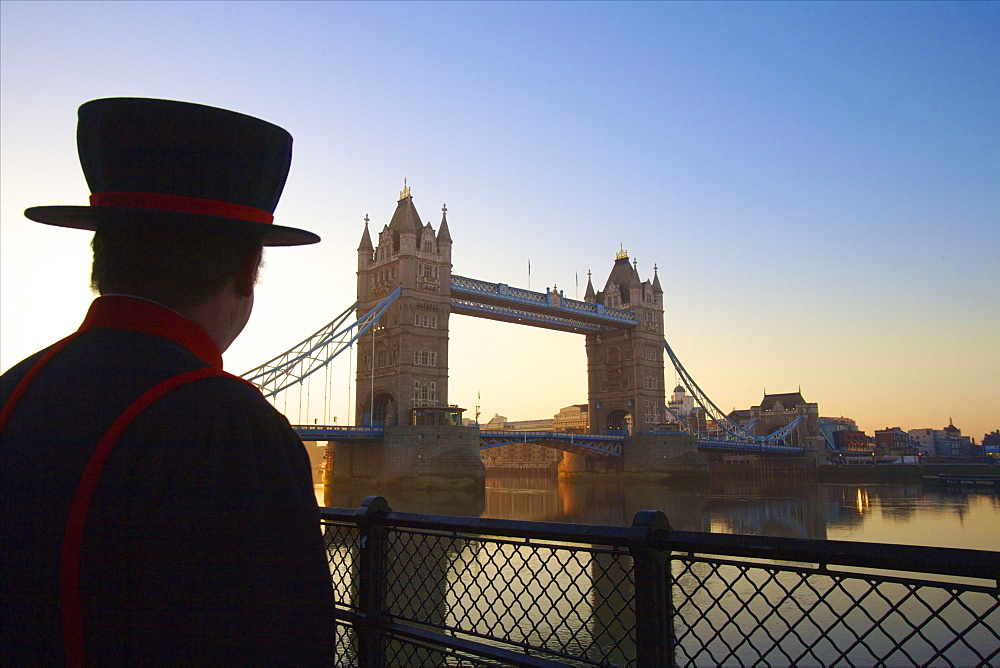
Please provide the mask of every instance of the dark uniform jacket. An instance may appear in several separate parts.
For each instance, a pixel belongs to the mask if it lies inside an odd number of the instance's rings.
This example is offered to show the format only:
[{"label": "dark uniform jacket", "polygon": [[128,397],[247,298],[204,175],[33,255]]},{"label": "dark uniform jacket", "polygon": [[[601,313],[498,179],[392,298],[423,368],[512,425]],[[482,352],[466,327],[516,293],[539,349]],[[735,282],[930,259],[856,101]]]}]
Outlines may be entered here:
[{"label": "dark uniform jacket", "polygon": [[[98,475],[91,498],[85,503],[78,576],[85,654],[89,664],[264,664],[311,665],[333,662],[335,640],[334,599],[307,454],[287,420],[269,405],[256,388],[231,376],[213,376],[176,388],[143,410],[118,438]],[[0,438],[0,665],[65,662],[64,632],[67,525],[87,464],[112,424],[140,395],[164,380],[194,369],[221,366],[221,356],[211,339],[193,323],[154,303],[127,297],[101,297],[94,302],[79,335],[48,361],[17,402]],[[43,351],[12,368],[0,378],[0,406],[4,404]]]}]

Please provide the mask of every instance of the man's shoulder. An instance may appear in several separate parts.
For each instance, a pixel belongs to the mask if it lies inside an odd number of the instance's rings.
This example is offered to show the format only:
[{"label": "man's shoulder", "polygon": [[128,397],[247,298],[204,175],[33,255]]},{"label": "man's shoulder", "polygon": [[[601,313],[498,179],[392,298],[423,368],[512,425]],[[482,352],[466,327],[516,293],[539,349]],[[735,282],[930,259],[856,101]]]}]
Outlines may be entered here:
[{"label": "man's shoulder", "polygon": [[262,394],[259,388],[242,378],[228,372],[221,371],[214,373],[206,371],[206,377],[198,378],[183,385],[190,385],[193,391],[203,391],[207,400],[246,402],[251,404],[272,407]]},{"label": "man's shoulder", "polygon": [[22,360],[0,375],[0,406],[4,403],[24,377],[27,375],[30,370],[52,346],[51,345]]},{"label": "man's shoulder", "polygon": [[173,411],[178,410],[191,418],[211,419],[216,422],[223,420],[228,420],[248,424],[246,425],[265,423],[281,429],[290,429],[288,422],[267,400],[256,386],[238,377],[228,374],[214,374],[179,386],[164,397],[164,408]]}]

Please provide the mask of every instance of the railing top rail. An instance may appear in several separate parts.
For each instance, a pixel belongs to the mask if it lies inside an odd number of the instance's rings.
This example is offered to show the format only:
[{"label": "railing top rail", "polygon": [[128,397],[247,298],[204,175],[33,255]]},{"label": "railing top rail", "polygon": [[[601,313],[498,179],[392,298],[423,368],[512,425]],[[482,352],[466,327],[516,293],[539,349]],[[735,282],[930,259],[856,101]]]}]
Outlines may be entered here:
[{"label": "railing top rail", "polygon": [[[622,527],[581,525],[558,523],[466,517],[412,513],[390,512],[374,520],[386,526],[409,529],[426,530],[460,534],[478,534],[502,537],[525,538],[627,547],[629,539],[629,529]],[[357,522],[356,510],[340,508],[320,508],[321,520],[353,523]]]},{"label": "railing top rail", "polygon": [[[647,547],[680,552],[814,563],[829,566],[845,566],[975,578],[992,580],[1000,588],[1000,552],[955,548],[945,548],[875,543],[696,532],[670,530],[653,533],[641,543]],[[636,546],[636,533],[632,527],[601,526],[390,512],[367,520],[397,528],[556,541],[614,547]],[[356,509],[321,508],[321,518],[327,521],[353,523],[358,521]]]},{"label": "railing top rail", "polygon": [[651,542],[660,547],[671,551],[814,563],[829,566],[843,566],[904,571],[976,578],[993,579],[1000,587],[1000,553],[980,550],[832,540],[809,539],[677,531],[672,531],[652,537]]}]

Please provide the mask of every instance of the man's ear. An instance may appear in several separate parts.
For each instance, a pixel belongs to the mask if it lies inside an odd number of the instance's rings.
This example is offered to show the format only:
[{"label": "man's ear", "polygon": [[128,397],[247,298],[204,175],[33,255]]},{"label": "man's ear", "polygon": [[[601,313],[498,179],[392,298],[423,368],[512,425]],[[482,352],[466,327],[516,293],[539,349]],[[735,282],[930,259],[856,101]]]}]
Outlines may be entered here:
[{"label": "man's ear", "polygon": [[257,248],[256,250],[244,256],[240,263],[238,271],[235,279],[235,289],[238,296],[245,298],[252,296],[257,279],[258,273],[261,264],[263,248]]}]

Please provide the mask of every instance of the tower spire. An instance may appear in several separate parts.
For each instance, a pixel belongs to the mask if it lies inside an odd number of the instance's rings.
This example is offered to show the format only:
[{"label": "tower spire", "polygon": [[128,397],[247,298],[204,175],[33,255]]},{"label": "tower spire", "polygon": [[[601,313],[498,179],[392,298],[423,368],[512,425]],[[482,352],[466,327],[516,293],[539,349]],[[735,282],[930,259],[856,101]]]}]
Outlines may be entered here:
[{"label": "tower spire", "polygon": [[593,286],[591,278],[591,270],[588,269],[587,276],[587,286],[585,292],[584,300],[591,303],[596,302],[596,293]]},{"label": "tower spire", "polygon": [[374,250],[369,231],[369,217],[367,213],[364,219],[365,225],[361,241],[357,251],[364,251],[370,253]]},{"label": "tower spire", "polygon": [[442,204],[442,217],[437,236],[438,243],[445,243],[450,244],[452,242],[446,216],[447,210],[446,204]]}]

